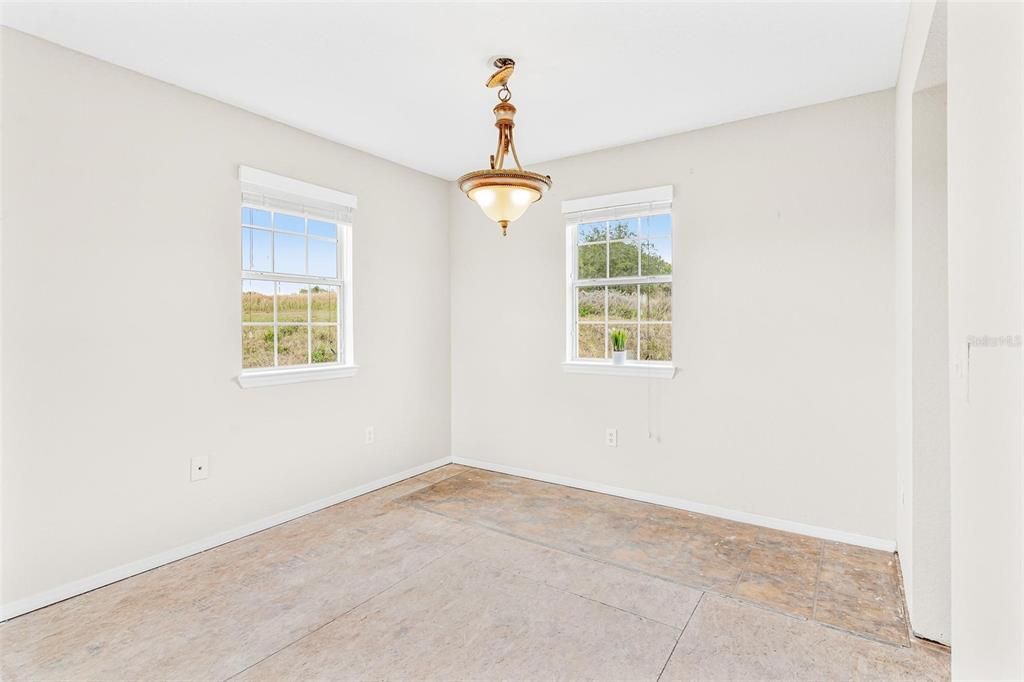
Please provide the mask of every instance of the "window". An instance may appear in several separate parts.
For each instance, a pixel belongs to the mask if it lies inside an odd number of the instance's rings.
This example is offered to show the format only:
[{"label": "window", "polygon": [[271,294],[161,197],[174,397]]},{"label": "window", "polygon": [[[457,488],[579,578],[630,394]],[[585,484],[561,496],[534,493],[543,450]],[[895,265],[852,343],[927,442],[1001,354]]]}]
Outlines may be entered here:
[{"label": "window", "polygon": [[351,215],[356,197],[247,167],[239,168],[242,187],[240,233],[241,255],[241,385],[249,386],[351,375],[354,366],[351,297]]},{"label": "window", "polygon": [[622,371],[622,366],[612,367],[611,331],[619,329],[626,333],[627,368],[621,373],[632,373],[629,368],[664,368],[669,371],[658,375],[672,376],[672,247],[671,186],[562,202],[567,224],[567,369],[579,371],[579,367],[607,366],[609,370]]}]

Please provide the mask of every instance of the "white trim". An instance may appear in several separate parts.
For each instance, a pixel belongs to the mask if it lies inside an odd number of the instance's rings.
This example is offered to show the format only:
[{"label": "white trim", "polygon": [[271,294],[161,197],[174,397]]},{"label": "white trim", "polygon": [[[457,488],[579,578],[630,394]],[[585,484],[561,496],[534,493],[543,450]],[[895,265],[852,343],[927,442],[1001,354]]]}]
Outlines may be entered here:
[{"label": "white trim", "polygon": [[635,500],[760,526],[888,552],[895,552],[895,541],[858,534],[709,505],[673,497],[628,489],[552,474],[517,468],[463,457],[452,456],[453,463],[496,472],[615,496]]},{"label": "white trim", "polygon": [[243,388],[259,387],[352,377],[358,372],[358,365],[325,364],[321,366],[306,366],[252,370],[243,371],[237,378],[239,385]]},{"label": "white trim", "polygon": [[[666,369],[672,361],[654,361],[661,366],[657,371],[639,373],[634,370],[604,370],[604,363],[578,358],[578,337],[580,322],[577,318],[578,292],[581,287],[605,287],[604,333],[607,345],[609,330],[608,287],[653,284],[673,284],[674,275],[642,275],[642,250],[638,249],[637,276],[610,277],[608,271],[603,278],[577,279],[579,245],[577,241],[577,229],[580,224],[593,220],[613,220],[616,213],[621,218],[666,215],[672,220],[671,207],[674,186],[667,185],[652,188],[566,201],[562,205],[563,211],[573,210],[565,215],[566,275],[565,354],[564,371],[578,373],[653,376],[672,379],[675,372]],[[672,329],[674,325],[671,319],[663,321],[642,321],[639,308],[642,298],[637,296],[637,317],[632,327],[637,335],[638,348],[642,324],[666,324]],[[606,232],[605,241],[592,243],[606,245],[606,259],[610,259],[611,244],[626,242],[630,240],[610,240],[610,235]],[[609,352],[606,344],[605,360]]]},{"label": "white trim", "polygon": [[347,193],[298,180],[240,164],[238,172],[238,180],[244,184],[252,186],[264,194],[269,190],[273,193],[283,195],[284,199],[295,198],[311,200],[355,209],[357,205],[357,197]]},{"label": "white trim", "polygon": [[218,546],[270,528],[420,474],[449,463],[451,457],[443,457],[312,502],[255,521],[181,546],[110,569],[4,605],[0,606],[0,620],[6,620],[84,593]]},{"label": "white trim", "polygon": [[673,202],[673,185],[667,185],[655,187],[603,195],[567,200],[562,201],[562,213],[565,214],[639,204]]},{"label": "white trim", "polygon": [[339,319],[343,326],[342,333],[344,338],[338,338],[342,351],[342,362],[348,366],[356,367],[354,347],[354,315],[353,292],[354,281],[353,268],[353,230],[351,224],[344,223],[339,225],[339,239],[343,239],[339,265],[339,270],[343,278],[342,291],[342,298],[339,302],[342,306],[342,314]]},{"label": "white trim", "polygon": [[[334,219],[337,231],[334,239],[319,237],[310,233],[309,227],[310,213],[303,207],[304,224],[302,233],[281,230],[274,226],[268,227],[252,225],[243,222],[241,226],[243,230],[268,232],[275,241],[280,234],[301,237],[304,241],[305,266],[308,273],[310,240],[333,244],[335,248],[336,270],[334,277],[330,277],[276,272],[276,244],[271,241],[271,270],[266,271],[241,269],[242,282],[249,280],[274,282],[273,320],[271,324],[274,330],[274,366],[241,371],[237,381],[243,388],[349,377],[356,373],[354,346],[352,275],[353,234],[351,216],[344,219]],[[279,287],[282,283],[297,283],[340,287],[337,310],[338,318],[333,325],[338,331],[337,343],[340,351],[336,362],[313,366],[279,367],[279,350],[277,306]],[[243,207],[252,205],[245,198],[245,190],[262,191],[266,188],[246,184],[250,181],[278,178],[278,186],[287,187],[292,191],[303,190],[317,202],[326,204],[322,193],[316,197],[316,190],[334,191],[240,165],[239,174],[243,188]],[[309,333],[307,337],[307,361],[312,362],[312,329],[316,326],[331,326],[312,322],[312,295],[310,291],[307,303],[309,315],[305,323],[297,322],[295,326],[305,326]],[[340,192],[336,193],[350,198],[354,207],[355,197]],[[279,208],[268,208],[276,213]],[[254,326],[243,321],[243,326]],[[271,188],[270,193],[279,191]]]},{"label": "white trim", "polygon": [[890,552],[895,552],[895,541],[867,536],[708,505],[672,497],[638,491],[461,457],[453,456],[437,459],[344,491],[175,548],[104,571],[7,604],[0,605],[0,622],[44,607],[267,529],[401,481],[450,463],[606,494],[784,531]]},{"label": "white trim", "polygon": [[[650,275],[648,276],[629,276],[588,279],[577,279],[573,281],[574,288],[579,287],[610,286],[622,286],[673,283],[673,279],[671,275]],[[671,320],[639,320],[643,323],[671,323]]]},{"label": "white trim", "polygon": [[565,322],[566,326],[565,333],[566,352],[564,356],[568,362],[577,355],[576,331],[576,323],[577,307],[575,282],[577,253],[576,248],[576,231],[574,226],[567,226],[565,235],[566,257],[566,282],[565,297],[566,307]]},{"label": "white trim", "polygon": [[595,361],[580,361],[567,361],[562,363],[563,371],[568,373],[644,377],[668,379],[674,378],[677,368],[670,364],[635,362],[629,362],[623,365],[615,365],[608,361],[601,362]]}]

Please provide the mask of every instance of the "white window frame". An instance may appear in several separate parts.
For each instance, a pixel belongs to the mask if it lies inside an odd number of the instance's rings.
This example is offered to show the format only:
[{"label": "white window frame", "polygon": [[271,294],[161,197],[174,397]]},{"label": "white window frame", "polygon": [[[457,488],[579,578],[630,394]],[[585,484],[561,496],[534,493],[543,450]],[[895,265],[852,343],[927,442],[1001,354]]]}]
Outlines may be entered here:
[{"label": "white window frame", "polygon": [[[263,368],[240,369],[238,383],[244,388],[349,377],[357,373],[354,348],[352,277],[352,215],[358,202],[353,195],[245,166],[239,166],[239,178],[241,189],[240,208],[277,211],[310,219],[326,221],[324,210],[338,215],[338,219],[329,219],[338,226],[336,245],[337,263],[336,278],[276,273],[272,264],[270,272],[241,269],[240,283],[247,280],[300,284],[334,286],[339,290],[337,319],[342,328],[338,341],[338,358],[335,362]],[[311,353],[312,337],[312,313],[310,309],[307,323],[307,353]],[[248,200],[248,196],[260,196],[271,202],[286,204],[289,208],[276,208],[271,204]],[[275,283],[273,329],[277,329],[277,287]],[[318,238],[305,232],[307,263],[309,256],[309,242]],[[276,366],[278,349],[275,337],[274,354]],[[266,229],[274,234],[281,232],[272,226]],[[272,245],[271,256],[273,264],[274,253]],[[239,330],[244,326],[239,319]],[[236,228],[244,226],[236,222]]]},{"label": "white window frame", "polygon": [[[562,365],[566,372],[586,374],[601,374],[672,379],[677,371],[673,361],[631,360],[622,365],[613,365],[611,359],[581,359],[577,357],[577,291],[580,286],[606,286],[672,283],[675,274],[650,276],[610,277],[586,280],[577,280],[577,264],[578,254],[577,229],[580,224],[612,219],[667,214],[672,217],[673,186],[668,185],[651,188],[563,201],[562,211],[566,221],[565,243],[566,247],[566,284],[565,297],[566,305],[565,360]],[[675,242],[675,221],[673,216],[673,249]],[[605,318],[605,331],[607,339],[608,322]],[[674,316],[668,323],[674,329]],[[639,329],[640,322],[639,315],[636,323]]]}]

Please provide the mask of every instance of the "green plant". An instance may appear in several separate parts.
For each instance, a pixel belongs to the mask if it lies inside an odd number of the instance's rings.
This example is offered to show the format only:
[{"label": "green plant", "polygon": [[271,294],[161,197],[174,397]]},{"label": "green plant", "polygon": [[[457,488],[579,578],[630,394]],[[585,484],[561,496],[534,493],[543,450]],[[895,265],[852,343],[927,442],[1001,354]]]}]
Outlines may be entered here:
[{"label": "green plant", "polygon": [[613,351],[617,352],[626,351],[627,331],[623,329],[615,329],[611,331],[611,338]]}]

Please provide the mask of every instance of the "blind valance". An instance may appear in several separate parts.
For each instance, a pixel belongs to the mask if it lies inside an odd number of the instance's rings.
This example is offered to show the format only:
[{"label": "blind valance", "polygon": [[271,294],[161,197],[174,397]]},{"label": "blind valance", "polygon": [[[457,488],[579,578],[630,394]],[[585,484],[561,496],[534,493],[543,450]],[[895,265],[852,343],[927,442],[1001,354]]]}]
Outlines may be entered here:
[{"label": "blind valance", "polygon": [[670,212],[672,207],[673,189],[671,185],[563,201],[562,211],[568,223],[586,223],[613,220],[629,217],[660,214]]},{"label": "blind valance", "polygon": [[350,194],[249,167],[239,166],[239,177],[242,194],[242,202],[247,205],[274,210],[305,215],[334,222],[351,223],[353,214],[357,204],[356,197]]}]

